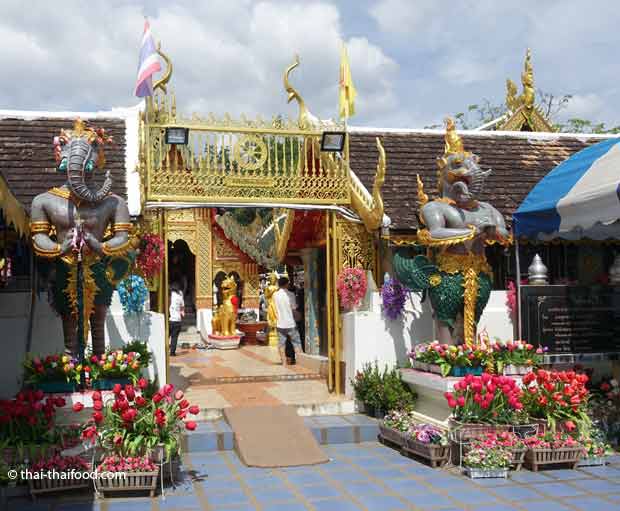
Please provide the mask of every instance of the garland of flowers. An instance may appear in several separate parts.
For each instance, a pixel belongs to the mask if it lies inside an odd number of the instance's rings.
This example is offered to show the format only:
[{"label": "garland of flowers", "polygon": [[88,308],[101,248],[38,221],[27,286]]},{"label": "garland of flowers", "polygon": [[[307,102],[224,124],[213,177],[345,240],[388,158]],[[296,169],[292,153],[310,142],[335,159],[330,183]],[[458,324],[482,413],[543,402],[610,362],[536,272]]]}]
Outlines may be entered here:
[{"label": "garland of flowers", "polygon": [[121,282],[118,286],[119,297],[124,310],[127,313],[139,313],[143,311],[145,302],[148,295],[148,289],[143,278],[137,275],[132,275]]},{"label": "garland of flowers", "polygon": [[136,264],[140,272],[148,279],[150,279],[157,275],[161,270],[163,265],[165,255],[164,242],[157,234],[146,234],[141,238],[140,249],[136,260]]},{"label": "garland of flowers", "polygon": [[387,277],[381,289],[381,293],[383,304],[383,309],[387,317],[392,320],[399,318],[403,312],[406,300],[407,290],[396,278]]},{"label": "garland of flowers", "polygon": [[367,287],[367,282],[365,270],[358,268],[344,268],[338,277],[337,284],[337,289],[342,306],[348,310],[360,305],[366,293]]}]

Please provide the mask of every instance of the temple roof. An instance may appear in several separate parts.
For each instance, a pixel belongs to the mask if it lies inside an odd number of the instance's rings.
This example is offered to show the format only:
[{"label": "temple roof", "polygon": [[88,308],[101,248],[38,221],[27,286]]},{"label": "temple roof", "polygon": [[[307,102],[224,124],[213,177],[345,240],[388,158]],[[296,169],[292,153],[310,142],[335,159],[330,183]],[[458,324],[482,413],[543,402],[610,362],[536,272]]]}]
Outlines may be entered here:
[{"label": "temple roof", "polygon": [[[387,168],[385,183],[382,189],[386,214],[393,220],[390,229],[394,231],[406,231],[418,228],[416,174],[419,174],[424,184],[424,190],[431,199],[437,197],[437,158],[443,155],[445,130],[388,130],[350,127],[350,166],[367,187],[372,187],[378,156],[374,137],[380,137],[386,150]],[[478,155],[482,169],[492,168],[493,172],[486,181],[483,193],[479,199],[491,203],[502,212],[509,224],[513,213],[536,183],[558,164],[576,152],[592,144],[611,137],[598,135],[510,132],[460,131],[465,149]]]},{"label": "temple roof", "polygon": [[[76,117],[45,117],[42,112],[40,117],[32,118],[19,115],[9,115],[0,111],[0,170],[13,194],[25,208],[29,211],[32,200],[35,196],[55,186],[60,186],[66,182],[66,175],[57,172],[53,149],[53,138],[59,135],[61,128],[71,129]],[[106,163],[106,170],[110,170],[113,181],[113,192],[127,198],[126,181],[126,121],[122,118],[98,118],[90,120],[86,115],[81,117],[94,126],[104,128],[113,138],[113,143],[105,147]],[[97,171],[94,178],[99,185],[103,182],[105,172]]]}]

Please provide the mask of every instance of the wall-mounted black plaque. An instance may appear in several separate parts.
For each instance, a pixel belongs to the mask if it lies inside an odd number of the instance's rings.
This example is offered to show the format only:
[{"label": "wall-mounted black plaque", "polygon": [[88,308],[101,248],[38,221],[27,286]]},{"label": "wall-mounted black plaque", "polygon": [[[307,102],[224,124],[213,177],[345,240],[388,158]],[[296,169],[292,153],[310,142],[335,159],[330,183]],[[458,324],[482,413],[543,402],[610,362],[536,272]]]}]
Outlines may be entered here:
[{"label": "wall-mounted black plaque", "polygon": [[620,287],[596,286],[583,287],[554,285],[550,286],[528,286],[521,287],[522,331],[524,339],[533,344],[547,346],[551,353],[595,353],[620,351]]}]

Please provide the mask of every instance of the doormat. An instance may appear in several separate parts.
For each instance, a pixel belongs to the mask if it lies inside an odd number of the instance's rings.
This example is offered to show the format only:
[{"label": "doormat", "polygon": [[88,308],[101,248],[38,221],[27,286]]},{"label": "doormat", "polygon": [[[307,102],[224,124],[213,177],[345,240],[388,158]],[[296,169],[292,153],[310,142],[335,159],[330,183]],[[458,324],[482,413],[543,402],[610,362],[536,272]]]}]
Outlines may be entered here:
[{"label": "doormat", "polygon": [[271,468],[319,464],[328,462],[329,460],[304,422],[302,417],[298,415],[295,408],[290,406],[257,406],[255,407],[236,407],[224,409],[224,416],[233,431],[235,440],[235,449],[242,462],[248,466],[253,467]]}]

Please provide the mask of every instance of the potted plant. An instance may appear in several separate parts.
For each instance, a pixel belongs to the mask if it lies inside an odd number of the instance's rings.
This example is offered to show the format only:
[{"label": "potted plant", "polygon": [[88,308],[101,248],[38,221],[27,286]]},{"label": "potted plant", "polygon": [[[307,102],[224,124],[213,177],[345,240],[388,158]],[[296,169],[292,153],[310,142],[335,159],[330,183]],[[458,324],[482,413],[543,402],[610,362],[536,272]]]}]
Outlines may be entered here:
[{"label": "potted plant", "polygon": [[58,449],[56,430],[54,430],[56,410],[66,404],[65,400],[61,397],[46,396],[42,391],[27,390],[18,393],[14,399],[0,401],[0,444],[4,461],[10,464],[27,460],[35,461]]},{"label": "potted plant", "polygon": [[448,439],[447,432],[433,425],[427,424],[419,424],[411,427],[407,433],[404,451],[411,454],[427,459],[433,468],[443,465],[449,458],[450,449]]},{"label": "potted plant", "polygon": [[[52,456],[44,458],[33,464],[30,470],[32,477],[29,477],[28,482],[30,492],[34,499],[37,494],[89,487],[91,483],[86,474],[90,469],[90,464],[84,459],[78,456],[63,456],[56,454]],[[48,477],[47,471],[53,471],[58,474],[52,478]]]},{"label": "potted plant", "polygon": [[367,284],[366,271],[360,268],[344,268],[338,276],[336,285],[341,305],[344,309],[352,310],[358,307],[361,303],[365,296],[367,288]]},{"label": "potted plant", "polygon": [[463,459],[463,466],[467,475],[471,478],[504,478],[508,477],[509,468],[512,462],[512,456],[507,448],[498,445],[493,447],[474,447],[467,452]]},{"label": "potted plant", "polygon": [[379,422],[380,437],[385,440],[400,447],[404,446],[408,431],[412,426],[414,420],[411,411],[392,410]]},{"label": "potted plant", "polygon": [[529,416],[540,421],[542,430],[549,428],[553,431],[562,430],[569,432],[577,431],[582,434],[588,431],[591,426],[591,421],[588,415],[588,406],[589,392],[586,386],[588,379],[587,375],[577,373],[573,371],[548,371],[540,369],[526,374],[523,378],[523,383],[527,390],[523,394],[523,405]]},{"label": "potted plant", "polygon": [[100,356],[92,355],[89,357],[92,388],[99,390],[112,390],[116,384],[125,385],[131,383],[135,383],[140,376],[140,373],[143,366],[140,352],[125,352],[121,349],[108,351]]},{"label": "potted plant", "polygon": [[25,372],[24,379],[25,383],[36,390],[40,390],[47,393],[61,393],[74,392],[80,381],[81,366],[77,360],[64,354],[52,354],[45,356],[33,356],[27,355],[24,365]]},{"label": "potted plant", "polygon": [[[152,498],[155,494],[159,472],[159,466],[147,456],[138,456],[134,457],[130,456],[109,455],[103,457],[96,469],[97,474],[105,474],[107,477],[95,477],[95,484],[96,490],[104,495],[109,492],[134,491],[147,490]],[[114,477],[114,474],[122,474],[122,476]]]},{"label": "potted plant", "polygon": [[579,443],[583,446],[583,454],[581,459],[578,464],[579,467],[586,466],[596,466],[605,465],[605,458],[610,447],[605,441],[605,433],[598,429],[593,429],[588,435],[584,435],[579,439]]},{"label": "potted plant", "polygon": [[351,380],[356,399],[363,404],[364,410],[370,416],[375,417],[377,405],[380,405],[379,401],[379,391],[381,384],[381,375],[378,368],[378,364],[365,363],[361,371],[357,371],[355,378]]},{"label": "potted plant", "polygon": [[588,404],[589,408],[589,415],[598,427],[604,434],[606,441],[617,446],[620,442],[620,385],[616,379],[608,378],[602,381],[597,387],[592,390],[591,397]]},{"label": "potted plant", "polygon": [[[93,392],[93,416],[82,433],[86,440],[95,441],[109,454],[116,454],[120,456],[148,456],[159,464],[168,463],[173,470],[173,462],[178,466],[182,428],[193,431],[196,427],[196,422],[186,419],[190,415],[197,415],[200,407],[190,405],[180,390],[175,392],[173,385],[167,384],[151,396],[139,395],[133,385],[124,385],[116,384],[113,389],[113,395],[104,404],[102,394],[97,391]],[[141,390],[146,389],[148,382],[144,379],[140,379],[137,384]]]},{"label": "potted plant", "polygon": [[571,468],[575,469],[583,453],[583,446],[576,440],[566,433],[547,431],[534,436],[528,437],[524,440],[528,449],[526,453],[525,461],[531,470],[538,471],[541,466],[547,465],[566,464]]},{"label": "potted plant", "polygon": [[506,375],[521,375],[525,374],[542,363],[542,356],[545,350],[541,347],[535,348],[533,345],[520,340],[516,340],[503,343],[494,342],[490,346],[494,353],[495,364],[498,373]]},{"label": "potted plant", "polygon": [[501,431],[499,432],[487,432],[471,439],[469,446],[471,448],[490,448],[498,446],[506,448],[510,452],[512,461],[511,465],[513,469],[517,471],[521,469],[527,448],[524,441],[512,431]]}]

